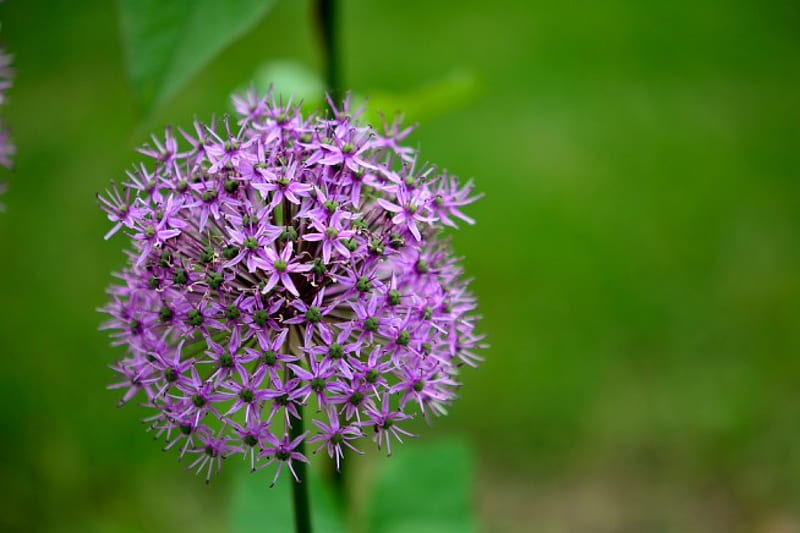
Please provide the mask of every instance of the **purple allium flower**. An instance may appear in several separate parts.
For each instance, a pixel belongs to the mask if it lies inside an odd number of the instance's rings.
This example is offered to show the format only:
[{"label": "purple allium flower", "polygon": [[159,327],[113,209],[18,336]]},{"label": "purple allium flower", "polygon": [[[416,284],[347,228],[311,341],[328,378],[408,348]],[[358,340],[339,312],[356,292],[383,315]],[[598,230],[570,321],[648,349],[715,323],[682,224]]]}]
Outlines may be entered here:
[{"label": "purple allium flower", "polygon": [[[460,210],[475,199],[471,184],[459,185],[455,177],[416,164],[417,151],[399,144],[410,132],[395,122],[381,134],[354,121],[348,101],[329,118],[318,114],[303,118],[298,107],[249,93],[234,100],[239,117],[222,119],[219,129],[196,122],[192,133],[182,132],[189,145],[182,148],[171,130],[140,150],[153,164],[136,166],[122,185],[115,185],[98,200],[113,226],[106,239],[121,229],[129,238],[128,265],[109,289],[110,303],[102,310],[111,317],[103,326],[127,353],[114,366],[123,403],[138,395],[156,413],[146,421],[181,456],[195,454],[191,467],[209,477],[227,455],[242,454],[254,470],[277,462],[276,479],[284,463],[293,474],[293,461],[308,462],[302,446],[306,439],[326,451],[339,467],[346,447],[361,454],[356,442],[366,437],[391,454],[391,442],[411,435],[402,425],[416,415],[441,415],[456,397],[459,367],[477,365],[483,336],[476,334],[476,302],[441,230],[460,221],[473,222]],[[311,432],[293,432],[305,406]]]}]

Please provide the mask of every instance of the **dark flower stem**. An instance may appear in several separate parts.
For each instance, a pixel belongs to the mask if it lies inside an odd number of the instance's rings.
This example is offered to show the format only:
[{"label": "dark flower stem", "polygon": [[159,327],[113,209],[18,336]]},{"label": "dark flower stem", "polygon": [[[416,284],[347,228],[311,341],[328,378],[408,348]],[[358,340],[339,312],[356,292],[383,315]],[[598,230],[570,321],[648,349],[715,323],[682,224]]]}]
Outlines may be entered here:
[{"label": "dark flower stem", "polygon": [[[311,533],[311,515],[309,499],[308,486],[309,482],[307,474],[307,464],[301,461],[296,461],[293,465],[300,482],[291,482],[292,487],[296,533]],[[290,430],[290,437],[292,440],[299,436],[304,432],[303,421],[303,408],[300,406],[296,406],[301,417],[292,423]],[[305,456],[305,441],[302,441],[295,450]]]},{"label": "dark flower stem", "polygon": [[[336,469],[335,461],[331,460],[331,472],[333,487],[336,495],[341,503],[346,506],[348,502],[347,498],[345,471],[346,472],[345,464],[341,464],[339,470]],[[344,450],[343,450],[345,460],[349,454]]]},{"label": "dark flower stem", "polygon": [[[337,19],[338,15],[337,11],[336,0],[317,0],[317,9],[316,13],[321,34],[322,50],[324,57],[326,88],[334,102],[338,103],[341,96],[339,52],[337,38]],[[346,493],[345,488],[344,465],[341,470],[337,470],[333,461],[331,461],[331,475],[335,492],[341,502],[345,504]]]},{"label": "dark flower stem", "polygon": [[[298,480],[292,482],[292,496],[296,533],[311,533],[311,510],[308,487],[310,482],[307,473],[307,464],[301,460],[293,463]],[[297,404],[298,419],[292,421],[289,429],[290,439],[292,441],[304,433],[304,409],[302,405]],[[299,331],[294,327],[290,329],[283,348],[289,353],[299,353],[299,346],[302,338]],[[305,456],[305,439],[294,450]],[[285,379],[289,379],[293,373],[289,368],[284,365]]]},{"label": "dark flower stem", "polygon": [[317,0],[316,13],[321,33],[323,56],[324,54],[325,78],[328,91],[335,102],[341,97],[341,87],[339,75],[339,63],[338,59],[339,53],[338,47],[336,26],[337,16],[337,8],[335,0]]}]

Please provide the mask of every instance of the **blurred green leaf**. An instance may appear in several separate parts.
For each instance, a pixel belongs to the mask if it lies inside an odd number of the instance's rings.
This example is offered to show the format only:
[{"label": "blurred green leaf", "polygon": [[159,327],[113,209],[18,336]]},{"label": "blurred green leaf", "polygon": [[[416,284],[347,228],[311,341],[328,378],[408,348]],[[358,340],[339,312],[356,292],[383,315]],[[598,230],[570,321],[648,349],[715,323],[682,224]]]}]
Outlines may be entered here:
[{"label": "blurred green leaf", "polygon": [[149,113],[175,95],[187,82],[222,50],[252,27],[266,12],[274,4],[274,0],[240,0],[233,2],[214,0],[119,0],[119,11],[129,79],[135,96],[145,113]]},{"label": "blurred green leaf", "polygon": [[472,496],[474,474],[473,469],[474,460],[470,448],[462,441],[451,438],[421,445],[398,446],[393,457],[381,462],[375,479],[368,519],[368,531],[379,533],[461,533],[476,531],[477,527],[473,513]]},{"label": "blurred green leaf", "polygon": [[358,95],[354,95],[354,104],[366,103],[366,110],[364,118],[367,122],[374,125],[380,123],[380,112],[390,119],[397,113],[402,113],[408,122],[426,121],[430,119],[464,107],[475,101],[481,90],[479,79],[474,73],[457,69],[445,77],[408,92],[398,93],[375,91],[368,94],[366,99]]},{"label": "blurred green leaf", "polygon": [[263,64],[257,71],[254,77],[255,88],[261,93],[265,93],[272,85],[276,95],[286,98],[293,96],[295,102],[303,100],[303,110],[311,110],[320,106],[323,102],[325,90],[325,84],[320,75],[299,62],[288,60],[280,60]]},{"label": "blurred green leaf", "polygon": [[[291,485],[294,481],[285,467],[281,478],[273,488],[269,487],[272,470],[249,473],[242,464],[234,481],[229,518],[230,530],[236,533],[251,533],[255,531],[294,531],[294,523],[291,493]],[[326,481],[320,478],[313,468],[309,468],[309,486],[312,511],[312,526],[315,533],[339,532],[345,531],[344,520]]]}]

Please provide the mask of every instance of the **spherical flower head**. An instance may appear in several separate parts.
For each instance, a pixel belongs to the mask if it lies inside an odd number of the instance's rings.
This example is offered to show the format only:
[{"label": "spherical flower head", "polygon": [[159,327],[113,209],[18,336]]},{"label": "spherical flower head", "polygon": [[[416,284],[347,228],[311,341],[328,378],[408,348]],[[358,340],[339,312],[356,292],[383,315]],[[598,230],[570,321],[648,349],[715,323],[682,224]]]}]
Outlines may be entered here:
[{"label": "spherical flower head", "polygon": [[[139,150],[153,161],[130,170],[127,180],[98,198],[113,225],[106,238],[120,230],[131,239],[128,264],[109,291],[107,328],[115,344],[125,347],[125,356],[112,367],[118,374],[123,404],[138,395],[154,413],[148,423],[180,455],[197,454],[192,466],[209,477],[227,455],[242,453],[254,469],[274,464],[294,474],[293,462],[309,460],[302,452],[304,440],[316,444],[340,465],[345,447],[359,453],[365,437],[390,453],[392,442],[410,435],[403,425],[411,417],[443,414],[456,395],[460,367],[477,365],[483,338],[476,333],[476,303],[441,227],[473,222],[460,210],[475,199],[471,184],[461,185],[455,177],[417,163],[417,152],[400,144],[410,131],[394,123],[379,133],[357,122],[347,101],[331,115],[302,116],[299,107],[250,93],[233,99],[238,116],[207,125],[196,122],[181,147],[172,129]],[[290,431],[304,412],[313,418],[312,431],[298,435]]]}]

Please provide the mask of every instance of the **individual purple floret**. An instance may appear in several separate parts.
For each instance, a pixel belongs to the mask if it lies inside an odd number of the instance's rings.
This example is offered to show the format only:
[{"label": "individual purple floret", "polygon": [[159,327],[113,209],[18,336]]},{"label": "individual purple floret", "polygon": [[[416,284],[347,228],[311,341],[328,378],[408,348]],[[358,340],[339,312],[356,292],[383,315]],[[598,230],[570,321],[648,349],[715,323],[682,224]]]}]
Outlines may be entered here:
[{"label": "individual purple floret", "polygon": [[[307,441],[326,451],[339,468],[346,448],[361,454],[358,441],[366,438],[391,454],[391,441],[412,435],[402,426],[414,416],[444,415],[457,394],[459,368],[478,365],[482,336],[476,333],[476,301],[441,229],[472,220],[460,210],[476,199],[472,187],[417,161],[417,151],[399,144],[411,131],[394,122],[381,133],[357,123],[347,101],[329,117],[315,114],[304,118],[298,107],[251,93],[233,99],[239,116],[206,126],[196,121],[191,132],[180,132],[189,145],[182,147],[171,129],[139,150],[153,162],[133,167],[126,180],[98,198],[113,226],[105,238],[121,230],[129,239],[128,263],[109,290],[110,302],[101,310],[111,317],[103,326],[127,354],[113,366],[123,403],[137,396],[156,412],[147,419],[151,429],[182,457],[191,455],[190,467],[210,478],[228,455],[241,454],[254,470],[277,463],[276,480],[284,463],[294,476],[293,461],[307,462],[303,444]],[[304,413],[313,422],[303,434],[298,421]]]}]

